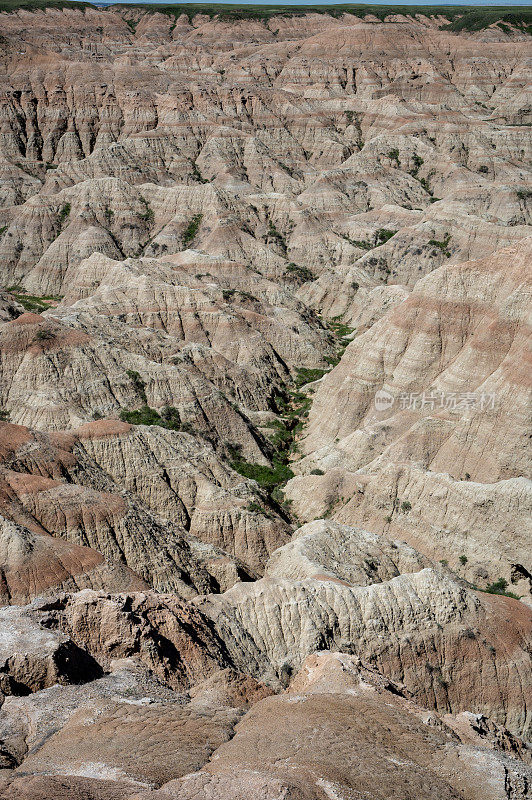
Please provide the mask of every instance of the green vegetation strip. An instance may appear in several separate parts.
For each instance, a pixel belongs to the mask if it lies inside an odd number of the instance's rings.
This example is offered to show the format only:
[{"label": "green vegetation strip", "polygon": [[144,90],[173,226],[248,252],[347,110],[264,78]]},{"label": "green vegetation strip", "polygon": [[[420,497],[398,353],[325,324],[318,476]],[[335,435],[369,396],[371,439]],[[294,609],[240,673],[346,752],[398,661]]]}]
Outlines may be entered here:
[{"label": "green vegetation strip", "polygon": [[40,313],[49,309],[52,304],[60,300],[61,296],[36,296],[27,294],[25,290],[19,286],[13,286],[5,289],[4,291],[9,292],[15,299],[27,311],[35,313]]},{"label": "green vegetation strip", "polygon": [[[188,423],[181,421],[178,410],[174,407],[166,407],[162,409],[160,413],[146,404],[139,409],[135,410],[122,410],[120,413],[120,419],[125,422],[135,425],[159,426],[171,430],[194,434],[194,428]],[[100,418],[96,413],[95,418]]]},{"label": "green vegetation strip", "polygon": [[[510,24],[532,35],[532,8],[528,6],[451,6],[447,5],[435,6],[426,5],[396,6],[353,4],[296,6],[257,5],[205,4],[156,4],[115,4],[127,10],[137,9],[147,13],[160,13],[175,17],[185,14],[190,20],[197,14],[213,17],[217,16],[224,20],[255,19],[268,20],[273,17],[291,17],[317,13],[337,17],[347,13],[362,18],[369,14],[383,23],[390,15],[400,15],[411,17],[419,14],[431,17],[439,16],[447,21],[441,27],[453,31],[477,31],[499,22],[502,31],[507,32]],[[19,9],[34,10],[42,10],[46,8],[57,8],[82,9],[95,6],[87,2],[74,2],[74,0],[0,0],[0,11],[12,12]],[[136,26],[133,22],[130,27],[133,33]]]},{"label": "green vegetation strip", "polygon": [[197,4],[127,4],[127,8],[135,7],[151,13],[157,12],[175,16],[186,14],[190,19],[196,14],[219,17],[226,20],[241,19],[269,19],[273,17],[283,17],[302,16],[309,13],[318,13],[336,17],[346,14],[363,17],[369,14],[383,22],[391,15],[415,16],[417,14],[442,17],[448,21],[448,29],[455,31],[467,30],[472,31],[479,30],[499,21],[521,27],[532,25],[532,8],[516,6],[496,6],[479,8],[474,6],[429,6],[425,5],[405,6],[383,6],[356,4],[296,6],[261,5]]}]

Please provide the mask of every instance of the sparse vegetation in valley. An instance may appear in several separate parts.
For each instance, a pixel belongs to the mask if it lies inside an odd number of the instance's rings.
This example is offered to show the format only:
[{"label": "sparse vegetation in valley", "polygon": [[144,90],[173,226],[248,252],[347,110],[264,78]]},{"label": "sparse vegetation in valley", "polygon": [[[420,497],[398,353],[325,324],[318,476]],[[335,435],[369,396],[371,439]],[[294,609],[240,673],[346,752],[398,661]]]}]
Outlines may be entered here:
[{"label": "sparse vegetation in valley", "polygon": [[286,268],[288,273],[299,281],[304,282],[315,280],[315,276],[311,270],[306,267],[298,265],[292,262],[288,263]]},{"label": "sparse vegetation in valley", "polygon": [[512,598],[518,600],[522,599],[519,596],[512,592],[507,590],[508,585],[509,585],[507,580],[501,577],[487,586],[483,589],[480,589],[480,591],[484,591],[485,593],[501,595]]},{"label": "sparse vegetation in valley", "polygon": [[141,215],[141,219],[148,223],[148,224],[152,224],[154,220],[155,215],[153,210],[148,201],[143,197],[139,197],[140,201],[143,205],[145,210]]},{"label": "sparse vegetation in valley", "polygon": [[285,236],[280,232],[279,232],[274,223],[270,218],[268,221],[268,229],[267,234],[265,238],[266,242],[276,244],[280,249],[285,256],[287,252],[287,244]]},{"label": "sparse vegetation in valley", "polygon": [[7,287],[4,291],[12,294],[15,299],[26,311],[34,313],[40,313],[47,310],[61,300],[61,296],[56,295],[40,296],[28,294],[24,288],[18,285],[16,286]]}]

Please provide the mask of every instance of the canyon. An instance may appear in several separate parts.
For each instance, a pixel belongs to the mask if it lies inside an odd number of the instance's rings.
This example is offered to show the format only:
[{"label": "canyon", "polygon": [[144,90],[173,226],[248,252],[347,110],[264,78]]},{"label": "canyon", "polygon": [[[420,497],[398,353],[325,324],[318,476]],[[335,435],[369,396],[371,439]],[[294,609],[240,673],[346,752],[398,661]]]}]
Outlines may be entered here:
[{"label": "canyon", "polygon": [[383,10],[231,13],[218,10],[30,3],[0,12],[0,800],[526,800],[532,784],[532,492],[530,478],[532,191],[531,25],[526,14],[466,25],[461,15]]}]

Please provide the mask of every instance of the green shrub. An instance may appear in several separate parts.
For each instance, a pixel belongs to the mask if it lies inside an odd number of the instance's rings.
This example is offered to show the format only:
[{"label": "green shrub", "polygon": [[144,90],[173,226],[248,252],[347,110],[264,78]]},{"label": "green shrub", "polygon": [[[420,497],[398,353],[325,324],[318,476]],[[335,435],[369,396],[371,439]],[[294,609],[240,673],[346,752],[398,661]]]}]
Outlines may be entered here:
[{"label": "green shrub", "polygon": [[500,578],[489,585],[484,590],[486,593],[502,595],[516,599],[520,599],[517,595],[511,592],[506,591],[508,586],[508,582],[504,578]]},{"label": "green shrub", "polygon": [[408,501],[403,501],[401,504],[401,509],[404,513],[409,512],[412,508],[412,506],[410,502]]},{"label": "green shrub", "polygon": [[8,410],[1,408],[0,409],[0,422],[9,422],[10,418],[10,414]]},{"label": "green shrub", "polygon": [[140,197],[140,202],[144,205],[145,211],[140,215],[142,220],[143,220],[149,224],[153,223],[154,217],[154,212],[148,202],[144,197]]},{"label": "green shrub", "polygon": [[49,329],[41,328],[37,330],[37,331],[34,337],[34,341],[42,341],[51,340],[55,338],[55,333]]},{"label": "green shrub", "polygon": [[468,560],[467,556],[463,555],[459,555],[459,560],[463,567],[468,561]]},{"label": "green shrub", "polygon": [[182,245],[186,247],[193,242],[196,237],[201,224],[203,218],[203,214],[196,214],[191,220],[182,235]]},{"label": "green shrub", "polygon": [[173,407],[166,407],[162,409],[161,413],[146,405],[144,406],[136,410],[122,410],[120,413],[120,419],[125,422],[135,425],[154,425],[171,430],[194,433],[192,426],[187,423],[181,423],[178,410]]},{"label": "green shrub", "polygon": [[313,475],[317,475],[321,476],[325,475],[325,473],[322,469],[318,468],[315,468],[311,470],[310,474]]},{"label": "green shrub", "polygon": [[146,405],[147,399],[145,388],[146,384],[139,373],[134,370],[126,370],[126,373],[132,382],[136,391]]},{"label": "green shrub", "polygon": [[303,267],[292,262],[290,262],[286,268],[288,273],[291,273],[296,278],[304,282],[314,280],[315,277],[311,270],[305,267]]},{"label": "green shrub", "polygon": [[382,228],[376,232],[376,241],[378,246],[385,243],[394,236],[397,232],[397,230],[393,230]]},{"label": "green shrub", "polygon": [[236,460],[231,462],[231,467],[242,476],[256,481],[262,487],[266,489],[271,489],[290,480],[294,475],[291,469],[285,464],[275,460],[272,467],[249,462],[240,457]]},{"label": "green shrub", "polygon": [[60,208],[58,219],[60,228],[62,227],[68,218],[71,212],[71,203],[66,203]]},{"label": "green shrub", "polygon": [[272,517],[272,513],[258,503],[252,501],[246,506],[246,510],[254,513],[258,513],[269,518]]},{"label": "green shrub", "polygon": [[[192,172],[193,176],[198,183],[205,184],[209,182],[209,181],[203,177],[195,161],[191,161]],[[223,74],[224,70],[219,71]]]},{"label": "green shrub", "polygon": [[449,257],[451,254],[448,248],[450,241],[451,237],[449,233],[446,233],[443,240],[439,241],[434,239],[429,240],[428,244],[433,247],[438,249],[443,252],[445,256]]},{"label": "green shrub", "polygon": [[393,148],[392,150],[388,151],[387,155],[389,159],[390,159],[396,162],[398,167],[400,167],[400,161],[399,152],[398,148]]},{"label": "green shrub", "polygon": [[424,162],[423,158],[422,158],[416,154],[414,154],[412,159],[414,164],[414,166],[412,170],[410,170],[410,175],[414,176],[413,177],[417,178],[418,173],[421,166],[422,166]]},{"label": "green shrub", "polygon": [[373,249],[374,246],[372,242],[365,240],[354,240],[348,238],[348,240],[353,246],[361,249],[368,250]]}]

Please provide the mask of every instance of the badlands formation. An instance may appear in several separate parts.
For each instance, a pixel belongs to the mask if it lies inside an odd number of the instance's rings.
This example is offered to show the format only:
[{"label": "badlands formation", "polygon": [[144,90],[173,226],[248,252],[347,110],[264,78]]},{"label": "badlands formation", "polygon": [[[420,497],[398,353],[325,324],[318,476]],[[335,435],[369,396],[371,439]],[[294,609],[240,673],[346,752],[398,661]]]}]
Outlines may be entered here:
[{"label": "badlands formation", "polygon": [[0,799],[14,800],[525,800],[532,785],[532,585],[530,455],[530,310],[532,246],[530,35],[520,21],[459,28],[441,16],[318,14],[231,18],[127,8],[52,8],[0,14]]}]

